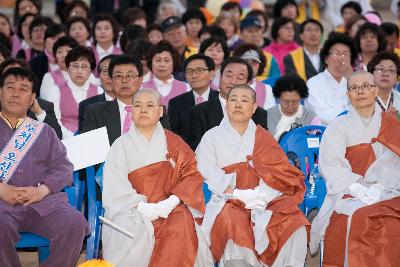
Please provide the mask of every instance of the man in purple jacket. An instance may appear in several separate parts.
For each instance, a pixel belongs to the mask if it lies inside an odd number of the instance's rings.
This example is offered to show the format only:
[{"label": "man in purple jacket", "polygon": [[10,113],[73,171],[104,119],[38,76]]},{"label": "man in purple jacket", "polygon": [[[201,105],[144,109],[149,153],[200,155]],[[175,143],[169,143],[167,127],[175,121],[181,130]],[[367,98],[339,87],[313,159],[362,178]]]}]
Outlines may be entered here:
[{"label": "man in purple jacket", "polygon": [[88,230],[87,223],[82,214],[69,205],[66,194],[61,192],[64,187],[71,184],[73,167],[67,158],[65,146],[59,141],[54,130],[46,124],[30,119],[26,114],[36,95],[35,77],[31,71],[23,68],[9,68],[0,78],[0,101],[2,105],[2,110],[0,114],[0,266],[9,267],[21,266],[14,246],[20,238],[19,233],[27,231],[38,234],[50,240],[50,256],[40,266],[75,266],[81,250],[83,240]]}]

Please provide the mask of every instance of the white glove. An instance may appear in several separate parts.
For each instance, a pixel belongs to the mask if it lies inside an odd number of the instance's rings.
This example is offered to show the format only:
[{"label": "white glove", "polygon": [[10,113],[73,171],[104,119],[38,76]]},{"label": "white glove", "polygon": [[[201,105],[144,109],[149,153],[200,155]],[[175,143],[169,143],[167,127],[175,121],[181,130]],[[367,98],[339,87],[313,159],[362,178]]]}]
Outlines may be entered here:
[{"label": "white glove", "polygon": [[382,195],[384,195],[385,191],[384,187],[382,185],[378,184],[375,184],[371,185],[366,193],[366,195],[369,199],[372,205],[373,204],[377,202],[381,199]]},{"label": "white glove", "polygon": [[244,189],[246,190],[235,189],[233,192],[233,196],[245,203],[246,203],[252,200],[260,200],[262,196],[260,196],[260,193],[255,189]]},{"label": "white glove", "polygon": [[159,215],[159,213],[157,207],[157,203],[150,203],[140,202],[137,207],[138,212],[142,214],[143,216],[151,221],[158,219]]},{"label": "white glove", "polygon": [[156,208],[158,216],[163,218],[167,218],[168,216],[172,211],[180,202],[179,198],[174,195],[172,195],[167,199],[156,203]]},{"label": "white glove", "polygon": [[262,211],[266,209],[266,202],[265,202],[261,200],[250,200],[252,201],[248,201],[245,206],[246,209],[255,210],[257,210]]},{"label": "white glove", "polygon": [[370,205],[376,203],[380,199],[384,192],[384,188],[380,185],[378,184],[374,184],[372,185],[368,188],[358,183],[355,183],[349,186],[349,188],[351,195],[355,197],[364,203]]}]

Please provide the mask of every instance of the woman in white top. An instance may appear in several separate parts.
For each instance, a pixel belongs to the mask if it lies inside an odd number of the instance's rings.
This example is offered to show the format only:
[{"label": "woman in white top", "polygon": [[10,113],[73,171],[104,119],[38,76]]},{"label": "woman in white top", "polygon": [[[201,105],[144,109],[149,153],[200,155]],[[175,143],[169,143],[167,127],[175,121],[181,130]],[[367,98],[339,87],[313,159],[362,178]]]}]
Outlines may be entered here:
[{"label": "woman in white top", "polygon": [[326,41],[320,53],[321,59],[326,65],[325,71],[314,76],[307,81],[307,86],[309,90],[309,96],[305,102],[305,106],[310,108],[321,118],[323,125],[326,125],[340,114],[348,109],[349,105],[349,101],[346,94],[347,90],[347,79],[353,72],[352,66],[354,63],[357,56],[357,51],[353,39],[344,34],[335,33]]},{"label": "woman in white top", "polygon": [[151,74],[150,79],[146,82],[142,83],[142,88],[146,88],[156,90],[161,94],[162,98],[162,104],[168,108],[169,100],[190,90],[189,84],[175,79],[173,75],[174,70],[178,69],[180,64],[179,59],[179,55],[177,51],[171,46],[169,42],[164,41],[160,41],[158,44],[151,47],[148,53],[147,62],[147,67],[151,70]]},{"label": "woman in white top", "polygon": [[376,86],[379,88],[379,93],[376,101],[382,111],[388,111],[397,114],[400,112],[400,93],[394,89],[396,85],[398,76],[400,75],[400,60],[398,56],[394,53],[386,52],[381,52],[374,56],[371,60],[368,65],[368,71],[373,74]]},{"label": "woman in white top", "polygon": [[56,84],[60,84],[68,79],[69,77],[65,63],[65,58],[68,52],[79,45],[72,37],[65,36],[60,38],[54,43],[53,48],[53,54],[55,58],[55,62],[58,66],[57,70],[50,71],[45,74],[42,81],[40,89],[41,95],[42,98],[47,99],[50,91]]},{"label": "woman in white top", "polygon": [[78,46],[69,51],[65,58],[65,62],[70,78],[60,84],[56,84],[50,91],[46,100],[53,102],[56,116],[62,129],[63,140],[64,139],[71,137],[75,134],[78,128],[78,103],[88,98],[102,93],[102,89],[89,81],[90,73],[95,69],[96,65],[93,53],[89,48],[82,46]]},{"label": "woman in white top", "polygon": [[93,50],[95,56],[96,62],[96,66],[102,58],[108,55],[113,54],[122,54],[122,50],[116,45],[119,35],[119,29],[117,21],[109,14],[99,14],[94,18],[92,32],[93,30],[93,37],[94,41]]},{"label": "woman in white top", "polygon": [[219,91],[219,83],[221,75],[220,72],[220,68],[222,63],[229,55],[229,51],[228,47],[226,43],[223,39],[216,37],[210,37],[201,42],[199,53],[208,56],[213,59],[215,66],[215,73],[213,78],[211,82],[211,88],[214,90]]},{"label": "woman in white top", "polygon": [[266,110],[272,107],[276,104],[275,98],[273,95],[271,86],[263,83],[255,78],[263,73],[267,63],[265,55],[261,49],[257,45],[248,43],[245,43],[238,46],[233,52],[233,56],[240,57],[246,61],[252,67],[253,71],[253,77],[251,83],[248,85],[256,91],[257,105],[265,109]]}]

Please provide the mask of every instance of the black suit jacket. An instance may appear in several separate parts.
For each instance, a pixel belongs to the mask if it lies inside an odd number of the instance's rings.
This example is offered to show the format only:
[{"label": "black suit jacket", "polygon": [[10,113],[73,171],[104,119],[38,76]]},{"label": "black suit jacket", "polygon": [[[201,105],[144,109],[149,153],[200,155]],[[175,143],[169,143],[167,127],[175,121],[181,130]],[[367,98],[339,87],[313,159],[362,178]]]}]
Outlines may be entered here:
[{"label": "black suit jacket", "polygon": [[[61,140],[62,137],[62,133],[61,128],[57,120],[54,110],[54,104],[51,102],[44,100],[40,98],[37,98],[39,106],[46,112],[46,116],[44,120],[44,123],[46,123],[54,129],[57,135]],[[27,115],[31,118],[35,120],[37,120],[37,118],[35,114],[30,110],[28,110]]]},{"label": "black suit jacket", "polygon": [[[170,127],[173,132],[179,135],[188,143],[189,129],[189,112],[192,107],[195,106],[195,102],[193,90],[188,92],[187,92],[171,99],[169,103],[168,111]],[[213,99],[218,97],[219,94],[220,93],[214,90],[210,90],[209,96],[209,100]]]},{"label": "black suit jacket", "polygon": [[[189,114],[190,125],[189,126],[189,144],[194,151],[200,142],[202,137],[206,131],[214,127],[219,125],[223,118],[223,112],[219,98],[215,98],[204,103],[199,104],[191,108]],[[255,123],[258,124],[267,130],[267,111],[259,107],[258,106],[252,118]]]},{"label": "black suit jacket", "polygon": [[[321,59],[319,68],[317,71],[314,67],[306,53],[304,51],[304,56],[305,68],[307,80],[319,73],[323,71],[324,71],[325,65],[324,67],[324,63]],[[292,73],[297,74],[297,70],[296,70],[292,56],[289,53],[288,55],[284,57],[284,61],[285,71],[287,74]]]},{"label": "black suit jacket", "polygon": [[82,132],[83,123],[84,119],[84,114],[86,107],[95,103],[104,102],[106,101],[105,94],[106,93],[104,93],[86,99],[80,102],[79,105],[78,122],[78,128],[79,132]]},{"label": "black suit jacket", "polygon": [[[116,99],[112,101],[108,101],[100,103],[96,103],[87,107],[84,113],[84,119],[83,123],[82,132],[85,132],[100,128],[105,126],[107,130],[110,145],[119,137],[121,136],[121,129],[120,114],[117,100]],[[168,117],[166,113],[160,120],[163,127],[169,129]]]},{"label": "black suit jacket", "polygon": [[[42,81],[44,76],[49,70],[49,64],[48,59],[45,53],[43,52],[36,57],[35,57],[29,61],[29,63],[33,72],[35,73],[37,77],[40,82]],[[37,96],[40,96],[40,90],[37,94]]]}]

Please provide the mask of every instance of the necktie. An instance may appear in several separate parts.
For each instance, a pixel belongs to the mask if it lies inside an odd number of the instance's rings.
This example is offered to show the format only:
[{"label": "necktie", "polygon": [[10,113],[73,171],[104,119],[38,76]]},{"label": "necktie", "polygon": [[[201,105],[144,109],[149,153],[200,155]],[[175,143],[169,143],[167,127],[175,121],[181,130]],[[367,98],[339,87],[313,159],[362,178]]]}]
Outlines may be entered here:
[{"label": "necktie", "polygon": [[199,104],[204,102],[204,99],[200,96],[199,95],[196,99],[196,104]]},{"label": "necktie", "polygon": [[123,128],[123,133],[127,133],[125,132],[129,131],[130,127],[132,123],[132,106],[128,105],[125,108],[125,109],[127,112],[126,116],[125,116]]},{"label": "necktie", "polygon": [[118,11],[120,8],[120,0],[114,0],[114,11]]}]

